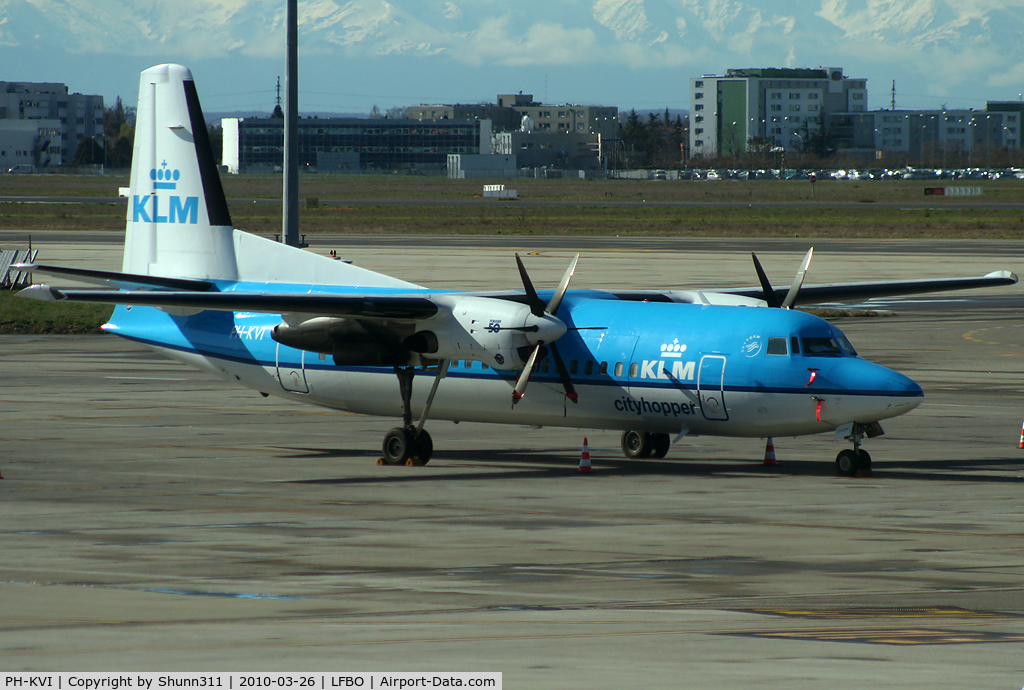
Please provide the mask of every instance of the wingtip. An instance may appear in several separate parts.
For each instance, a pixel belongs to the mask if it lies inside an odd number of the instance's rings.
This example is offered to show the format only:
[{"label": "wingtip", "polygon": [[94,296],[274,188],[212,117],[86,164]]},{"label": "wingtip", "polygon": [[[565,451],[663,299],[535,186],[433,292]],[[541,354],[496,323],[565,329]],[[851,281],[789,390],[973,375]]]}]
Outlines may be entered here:
[{"label": "wingtip", "polygon": [[41,301],[57,301],[63,299],[64,295],[57,290],[45,284],[35,284],[18,292],[16,296],[22,298],[33,299]]},{"label": "wingtip", "polygon": [[999,270],[988,273],[983,277],[987,278],[998,278],[1010,280],[1013,284],[1018,282],[1018,277],[1015,273],[1005,270]]}]

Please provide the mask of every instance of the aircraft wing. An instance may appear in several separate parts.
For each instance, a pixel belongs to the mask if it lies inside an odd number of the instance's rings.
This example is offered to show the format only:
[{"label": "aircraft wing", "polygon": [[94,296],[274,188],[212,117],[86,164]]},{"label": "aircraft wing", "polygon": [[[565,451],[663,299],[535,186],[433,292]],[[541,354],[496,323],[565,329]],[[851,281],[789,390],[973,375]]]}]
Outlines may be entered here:
[{"label": "aircraft wing", "polygon": [[[844,301],[856,301],[882,297],[892,297],[946,291],[1010,285],[1018,282],[1017,275],[1008,271],[995,271],[984,276],[958,278],[831,284],[802,286],[795,300],[795,304],[817,304]],[[751,288],[716,290],[716,292],[758,299],[765,299],[762,287]],[[789,288],[773,290],[780,303],[787,293]]]},{"label": "aircraft wing", "polygon": [[49,301],[62,300],[123,305],[153,306],[159,308],[256,312],[279,314],[302,313],[322,316],[415,321],[433,316],[438,312],[438,305],[425,297],[410,295],[363,295],[296,293],[278,294],[270,293],[202,292],[166,290],[139,290],[131,291],[99,290],[59,290],[46,285],[35,285],[20,292],[20,296]]}]

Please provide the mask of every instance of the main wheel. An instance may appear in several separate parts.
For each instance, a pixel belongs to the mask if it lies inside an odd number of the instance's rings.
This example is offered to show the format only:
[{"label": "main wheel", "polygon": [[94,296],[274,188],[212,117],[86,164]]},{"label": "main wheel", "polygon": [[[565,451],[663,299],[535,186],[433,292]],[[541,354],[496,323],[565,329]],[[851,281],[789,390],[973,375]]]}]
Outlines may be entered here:
[{"label": "main wheel", "polygon": [[847,449],[839,452],[836,458],[836,472],[837,476],[854,477],[861,464],[861,460],[857,452]]},{"label": "main wheel", "polygon": [[416,461],[415,464],[426,465],[431,459],[433,449],[432,440],[429,434],[426,430],[421,430],[415,438],[414,448],[409,459],[406,462],[407,465]]},{"label": "main wheel", "polygon": [[646,432],[632,431],[624,431],[621,437],[621,447],[623,452],[626,457],[631,459],[646,458],[650,456],[652,450],[651,435]]},{"label": "main wheel", "polygon": [[383,459],[386,464],[402,464],[406,462],[411,455],[414,446],[412,436],[405,428],[393,428],[385,435],[382,446]]},{"label": "main wheel", "polygon": [[650,457],[660,459],[665,457],[670,448],[671,440],[668,434],[660,433],[651,433],[649,436],[651,444],[651,450]]}]

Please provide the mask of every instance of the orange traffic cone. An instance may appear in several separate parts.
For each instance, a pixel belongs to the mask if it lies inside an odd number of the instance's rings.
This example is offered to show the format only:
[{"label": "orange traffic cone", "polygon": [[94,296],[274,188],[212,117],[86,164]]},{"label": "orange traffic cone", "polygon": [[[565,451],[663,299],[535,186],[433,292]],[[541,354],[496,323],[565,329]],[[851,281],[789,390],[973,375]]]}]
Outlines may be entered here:
[{"label": "orange traffic cone", "polygon": [[578,472],[582,474],[588,474],[592,471],[590,454],[587,439],[585,436],[584,440],[581,455]]},{"label": "orange traffic cone", "polygon": [[772,436],[767,438],[763,464],[766,466],[774,466],[777,464]]},{"label": "orange traffic cone", "polygon": [[1022,424],[1022,429],[1019,444],[1019,448],[1024,449],[1024,424]]}]

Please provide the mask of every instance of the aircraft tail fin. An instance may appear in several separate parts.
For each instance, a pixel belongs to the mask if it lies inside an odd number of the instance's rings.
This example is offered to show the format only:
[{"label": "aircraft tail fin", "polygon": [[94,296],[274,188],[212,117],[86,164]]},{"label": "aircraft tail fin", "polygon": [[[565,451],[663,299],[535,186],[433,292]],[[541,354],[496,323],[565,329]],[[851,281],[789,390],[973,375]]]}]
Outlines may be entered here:
[{"label": "aircraft tail fin", "polygon": [[197,280],[220,280],[407,288],[415,285],[234,229],[192,74],[185,66],[164,63],[141,72],[122,270],[125,274]]},{"label": "aircraft tail fin", "polygon": [[181,65],[163,64],[145,70],[141,74],[128,208],[123,272],[130,273],[189,278],[238,280],[238,273],[232,238],[233,226],[211,147],[205,122],[191,72]]}]

